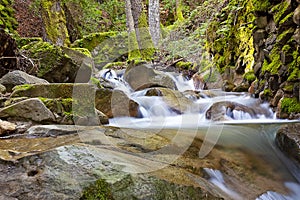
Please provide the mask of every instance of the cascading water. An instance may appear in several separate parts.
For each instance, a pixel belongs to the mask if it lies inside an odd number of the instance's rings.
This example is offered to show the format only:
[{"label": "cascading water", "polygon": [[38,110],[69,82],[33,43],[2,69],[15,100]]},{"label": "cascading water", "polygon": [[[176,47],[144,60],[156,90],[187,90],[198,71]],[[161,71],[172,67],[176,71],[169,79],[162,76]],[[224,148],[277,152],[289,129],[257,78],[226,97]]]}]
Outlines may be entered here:
[{"label": "cascading water", "polygon": [[[287,158],[283,153],[279,151],[275,144],[275,134],[281,124],[290,123],[295,123],[300,121],[294,121],[278,120],[267,103],[262,103],[245,93],[228,93],[220,90],[200,91],[201,97],[196,99],[188,94],[184,96],[191,101],[190,107],[181,113],[176,112],[165,101],[163,96],[146,96],[148,89],[135,92],[131,89],[125,81],[120,81],[120,77],[114,76],[106,77],[116,84],[118,89],[125,91],[130,97],[140,105],[139,109],[142,117],[138,118],[124,117],[111,119],[109,125],[114,126],[130,128],[147,129],[163,129],[197,130],[196,137],[201,138],[204,142],[205,147],[205,139],[210,143],[231,147],[246,149],[256,155],[260,159],[267,160],[270,166],[277,169],[282,178],[282,185],[289,191],[284,194],[273,191],[266,191],[262,194],[257,194],[257,200],[285,200],[299,199],[300,193],[300,170],[298,166]],[[233,199],[245,199],[242,191],[233,190],[234,184],[230,186],[226,181],[223,176],[229,176],[216,169],[205,168],[206,173],[210,176],[210,181]],[[193,85],[190,80],[186,80],[181,76],[173,76],[169,74],[175,82],[177,87],[180,92],[189,91],[194,91]],[[214,121],[208,118],[208,112],[210,115],[223,113],[225,121]],[[217,109],[217,113],[213,113],[212,108]],[[214,146],[210,146],[205,149],[208,151]],[[189,136],[187,130],[187,138]]]}]

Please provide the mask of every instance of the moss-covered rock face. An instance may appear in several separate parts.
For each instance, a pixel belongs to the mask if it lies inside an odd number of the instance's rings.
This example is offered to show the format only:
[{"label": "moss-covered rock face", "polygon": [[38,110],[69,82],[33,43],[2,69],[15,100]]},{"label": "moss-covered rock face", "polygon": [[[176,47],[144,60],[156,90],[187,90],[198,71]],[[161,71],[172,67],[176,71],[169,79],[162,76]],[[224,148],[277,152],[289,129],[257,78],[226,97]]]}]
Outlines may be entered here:
[{"label": "moss-covered rock face", "polygon": [[12,7],[13,0],[0,0],[0,28],[2,28],[6,30],[6,32],[15,33],[16,33],[17,23],[16,19],[14,17],[14,11]]},{"label": "moss-covered rock face", "polygon": [[[23,46],[21,50],[30,58],[32,59],[36,66],[36,75],[41,78],[43,78],[50,82],[62,83],[65,82],[88,82],[90,78],[93,62],[89,54],[83,54],[81,50],[72,49],[65,47],[62,48],[57,46],[52,45],[46,42],[34,42],[27,45]],[[80,72],[80,76],[76,77],[78,72]]]},{"label": "moss-covered rock face", "polygon": [[[253,12],[253,6],[252,2],[246,1],[236,0],[232,0],[226,6],[226,3],[220,14],[217,15],[213,22],[210,23],[207,30],[207,47],[209,52],[214,55],[214,61],[220,73],[224,74],[224,78],[229,79],[228,82],[235,82],[237,78],[240,77],[235,75],[241,75],[248,71],[252,70],[252,67],[254,59],[253,54],[254,54],[254,50],[252,32],[254,28],[253,22],[255,18]],[[226,75],[228,74],[233,74],[230,76]]]},{"label": "moss-covered rock face", "polygon": [[255,96],[271,102],[278,102],[276,95],[278,90],[284,91],[283,97],[294,97],[299,100],[299,91],[295,88],[300,79],[299,64],[299,46],[299,31],[297,21],[299,3],[290,0],[278,1],[250,0],[252,1],[231,0],[209,25],[207,31],[207,46],[209,51],[214,57],[214,61],[219,71],[223,74],[223,78],[230,82],[236,83],[239,77],[238,74],[243,75],[243,80],[240,85],[249,84],[257,79],[255,90]]},{"label": "moss-covered rock face", "polygon": [[68,32],[66,24],[66,19],[65,14],[60,1],[58,0],[52,1],[54,0],[41,0],[41,13],[45,29],[45,33],[44,38],[46,38],[46,41],[50,42],[53,44],[61,46],[69,45],[70,43]]}]

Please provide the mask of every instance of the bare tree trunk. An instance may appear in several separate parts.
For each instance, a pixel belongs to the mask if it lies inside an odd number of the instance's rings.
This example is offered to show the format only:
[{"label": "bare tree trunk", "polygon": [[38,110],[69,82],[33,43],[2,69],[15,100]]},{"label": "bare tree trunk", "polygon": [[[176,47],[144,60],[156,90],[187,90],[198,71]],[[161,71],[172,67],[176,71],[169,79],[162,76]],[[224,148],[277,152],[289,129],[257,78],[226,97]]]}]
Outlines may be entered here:
[{"label": "bare tree trunk", "polygon": [[134,28],[135,36],[134,36],[133,32],[130,32],[129,37],[129,46],[136,48],[134,49],[130,49],[129,47],[129,53],[132,52],[129,55],[129,59],[138,59],[151,60],[154,52],[154,48],[152,40],[150,35],[147,21],[147,17],[144,11],[143,10],[143,5],[141,0],[125,0],[130,2],[126,2],[127,25],[129,31],[132,31],[132,20],[130,19],[133,19]]},{"label": "bare tree trunk", "polygon": [[126,17],[127,21],[126,22],[128,34],[128,60],[133,60],[141,57],[139,49],[139,44],[138,46],[136,35],[134,21],[132,11],[131,1],[129,0],[125,0],[125,7]]},{"label": "bare tree trunk", "polygon": [[159,4],[159,0],[149,0],[149,29],[151,37],[155,47],[157,48],[159,43],[160,37],[160,19]]}]

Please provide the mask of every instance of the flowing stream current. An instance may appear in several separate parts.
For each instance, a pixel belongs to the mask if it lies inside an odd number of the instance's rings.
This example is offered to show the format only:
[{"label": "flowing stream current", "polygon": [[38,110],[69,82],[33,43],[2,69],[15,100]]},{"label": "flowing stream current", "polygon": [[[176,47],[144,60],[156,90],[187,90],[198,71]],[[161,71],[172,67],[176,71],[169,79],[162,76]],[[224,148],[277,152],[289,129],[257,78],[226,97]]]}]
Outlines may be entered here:
[{"label": "flowing stream current", "polygon": [[[267,161],[272,168],[276,169],[276,173],[280,174],[282,178],[282,183],[288,192],[283,193],[272,191],[268,191],[257,196],[256,200],[293,200],[300,199],[300,167],[284,155],[275,144],[275,138],[277,130],[284,124],[291,123],[299,123],[299,120],[290,121],[276,119],[276,115],[272,111],[267,103],[260,103],[258,99],[252,98],[248,93],[227,93],[220,90],[200,91],[201,98],[195,98],[186,94],[184,95],[193,101],[191,109],[179,114],[172,109],[167,104],[162,96],[146,96],[147,89],[135,92],[131,90],[127,84],[114,74],[108,77],[104,77],[116,85],[118,89],[124,91],[128,96],[139,104],[140,118],[123,117],[111,119],[109,125],[112,126],[137,129],[176,129],[190,132],[194,130],[192,135],[186,135],[186,137],[198,137],[204,140],[199,152],[199,157],[202,158],[208,155],[215,145],[220,145],[245,149],[250,152]],[[231,185],[227,183],[223,173],[219,170],[208,168],[203,169],[209,177],[209,181],[233,199],[245,199],[242,193]],[[207,118],[207,111],[214,105],[221,102],[229,102],[240,105],[255,111],[255,116],[252,114],[242,109],[225,110],[223,114],[227,117],[225,121],[213,121]],[[194,91],[193,82],[186,80],[181,76],[171,76],[175,82],[179,92],[184,93],[184,91]]]}]

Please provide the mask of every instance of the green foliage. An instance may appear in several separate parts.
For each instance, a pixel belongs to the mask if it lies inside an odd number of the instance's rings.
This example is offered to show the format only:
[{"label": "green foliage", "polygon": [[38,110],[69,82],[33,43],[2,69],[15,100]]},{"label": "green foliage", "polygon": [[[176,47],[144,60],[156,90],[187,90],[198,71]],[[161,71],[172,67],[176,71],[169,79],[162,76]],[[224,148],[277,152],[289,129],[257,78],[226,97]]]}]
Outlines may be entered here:
[{"label": "green foliage", "polygon": [[102,179],[99,179],[93,184],[84,190],[83,193],[82,198],[81,196],[80,200],[113,200],[113,195],[112,197],[111,190],[109,184]]},{"label": "green foliage", "polygon": [[18,23],[14,17],[14,10],[12,6],[13,2],[12,0],[0,0],[0,28],[2,28],[7,32],[11,33],[16,34],[16,31]]},{"label": "green foliage", "polygon": [[281,110],[284,112],[289,114],[294,113],[300,113],[300,104],[298,100],[296,99],[298,98],[283,98],[281,101]]},{"label": "green foliage", "polygon": [[241,66],[245,66],[245,69],[252,70],[252,66],[254,59],[254,50],[252,32],[254,27],[252,23],[256,17],[253,14],[253,6],[251,2],[239,0],[232,0],[222,9],[221,13],[217,15],[214,19],[209,25],[207,29],[207,39],[206,46],[208,51],[214,55],[214,61],[220,73],[224,73],[226,68]]}]

